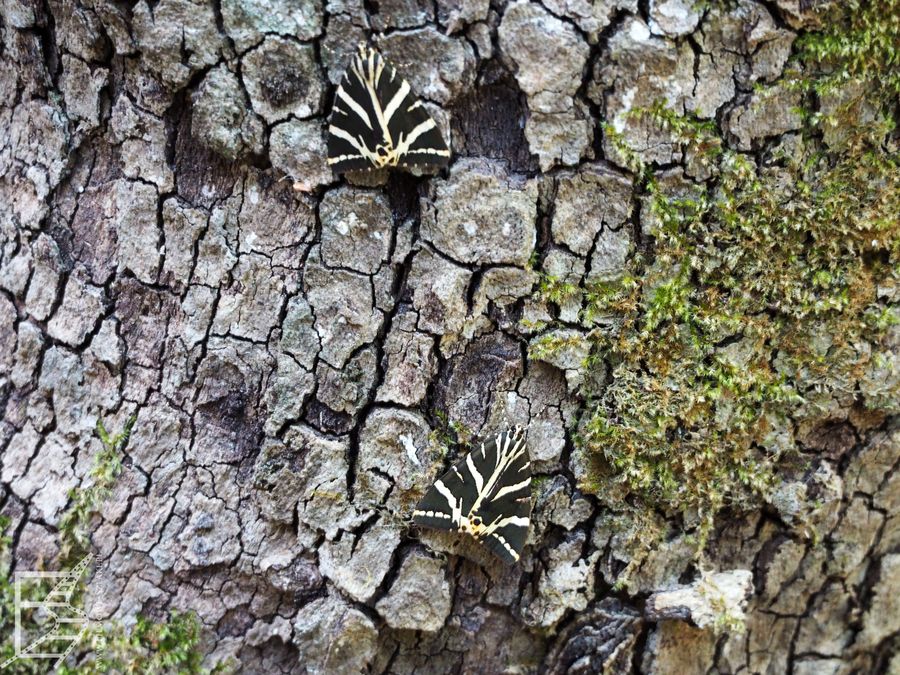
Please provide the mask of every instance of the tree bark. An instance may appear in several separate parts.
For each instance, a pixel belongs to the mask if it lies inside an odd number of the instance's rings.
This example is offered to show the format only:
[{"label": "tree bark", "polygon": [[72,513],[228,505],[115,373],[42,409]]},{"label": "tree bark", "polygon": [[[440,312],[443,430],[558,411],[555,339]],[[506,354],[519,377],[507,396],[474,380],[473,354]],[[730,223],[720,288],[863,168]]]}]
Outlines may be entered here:
[{"label": "tree bark", "polygon": [[[776,81],[810,17],[789,0],[693,10],[689,1],[483,2],[476,0],[275,0],[141,0],[5,0],[0,17],[0,383],[1,511],[12,519],[12,571],[56,565],[59,525],[73,488],[85,487],[98,450],[97,420],[114,433],[136,415],[121,474],[91,532],[100,567],[88,584],[88,608],[97,620],[161,617],[170,607],[197,612],[209,664],[227,659],[246,672],[549,673],[900,673],[900,483],[897,420],[846,410],[814,427],[811,465],[786,482],[778,505],[721,517],[704,556],[704,570],[723,573],[703,588],[692,541],[673,520],[651,515],[670,537],[646,547],[634,511],[616,512],[581,490],[572,452],[581,370],[578,355],[545,364],[525,357],[534,324],[552,318],[549,307],[534,298],[539,270],[575,282],[620,273],[635,250],[648,244],[631,174],[598,125],[610,120],[642,156],[683,180],[686,159],[669,139],[628,119],[627,110],[669,95],[681,108],[718,121],[735,147],[749,150],[798,128],[790,92],[768,113],[753,106],[753,84]],[[437,177],[401,173],[350,180],[333,176],[325,164],[324,128],[337,83],[357,42],[371,37],[424,98],[452,142],[453,164]],[[507,422],[530,423],[529,448],[537,475],[530,543],[520,563],[508,569],[457,542],[407,525],[414,502],[461,450],[446,437],[483,438]],[[705,622],[710,594],[721,593],[720,614]],[[557,318],[574,324],[579,308],[560,308]]]}]

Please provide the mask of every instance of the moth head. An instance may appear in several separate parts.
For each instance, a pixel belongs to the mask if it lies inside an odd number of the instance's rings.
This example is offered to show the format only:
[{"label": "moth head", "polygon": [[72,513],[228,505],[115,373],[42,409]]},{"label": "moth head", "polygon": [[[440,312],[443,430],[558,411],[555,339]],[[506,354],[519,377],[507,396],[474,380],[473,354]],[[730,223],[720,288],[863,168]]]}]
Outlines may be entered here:
[{"label": "moth head", "polygon": [[476,515],[470,516],[472,517],[462,519],[460,530],[476,538],[480,538],[484,534],[485,526],[480,516]]},{"label": "moth head", "polygon": [[386,166],[395,166],[399,159],[392,145],[389,141],[376,146],[376,156],[375,160],[379,168],[382,168]]}]

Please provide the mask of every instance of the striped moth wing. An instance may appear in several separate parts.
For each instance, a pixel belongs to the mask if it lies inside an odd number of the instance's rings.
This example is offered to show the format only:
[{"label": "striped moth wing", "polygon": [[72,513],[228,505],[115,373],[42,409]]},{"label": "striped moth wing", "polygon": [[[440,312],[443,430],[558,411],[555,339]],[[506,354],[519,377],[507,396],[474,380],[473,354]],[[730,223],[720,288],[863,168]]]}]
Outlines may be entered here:
[{"label": "striped moth wing", "polygon": [[337,90],[328,131],[328,164],[337,172],[357,171],[395,167],[429,166],[442,167],[449,163],[450,152],[435,122],[427,112],[421,100],[415,96],[408,82],[397,73],[396,69],[371,47],[361,44],[357,53],[352,59]]},{"label": "striped moth wing", "polygon": [[413,523],[427,527],[460,532],[468,534],[487,547],[508,565],[517,562],[526,541],[530,523],[531,501],[531,473],[530,460],[525,445],[525,433],[519,426],[500,433],[492,440],[473,450],[435,482],[413,511]]}]

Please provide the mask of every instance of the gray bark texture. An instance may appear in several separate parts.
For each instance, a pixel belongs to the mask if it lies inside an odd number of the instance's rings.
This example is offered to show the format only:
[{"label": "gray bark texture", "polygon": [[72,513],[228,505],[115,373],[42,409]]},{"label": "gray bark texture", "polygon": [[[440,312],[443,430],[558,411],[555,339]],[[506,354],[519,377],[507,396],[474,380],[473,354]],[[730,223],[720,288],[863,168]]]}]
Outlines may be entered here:
[{"label": "gray bark texture", "polygon": [[[744,1],[695,9],[691,0],[139,0],[1,0],[0,9],[0,427],[2,512],[12,520],[12,570],[55,565],[58,525],[72,489],[84,485],[99,444],[97,419],[113,433],[137,415],[121,474],[91,532],[100,567],[87,586],[92,617],[127,622],[180,608],[198,614],[209,665],[227,659],[242,672],[343,673],[900,673],[900,529],[897,425],[850,414],[819,430],[820,460],[780,489],[776,506],[722,519],[709,544],[701,575],[690,538],[675,531],[668,542],[643,548],[638,524],[577,490],[571,459],[582,354],[561,355],[552,364],[527,360],[527,322],[549,319],[546,307],[532,297],[539,276],[533,265],[573,283],[616,275],[644,241],[639,198],[599,123],[610,122],[644,161],[657,163],[675,185],[686,182],[679,146],[627,113],[665,98],[679,110],[717,120],[735,148],[746,149],[800,127],[792,91],[757,100],[753,86],[776,81],[808,19],[797,0]],[[413,504],[459,451],[442,440],[448,426],[480,437],[508,423],[530,423],[529,448],[538,475],[530,543],[520,563],[507,569],[407,525]],[[332,175],[325,164],[324,129],[336,85],[357,42],[370,39],[407,77],[452,141],[452,165],[438,177],[393,173],[362,186]],[[824,537],[815,542],[802,533],[812,518]],[[559,316],[574,323],[578,307]]]}]

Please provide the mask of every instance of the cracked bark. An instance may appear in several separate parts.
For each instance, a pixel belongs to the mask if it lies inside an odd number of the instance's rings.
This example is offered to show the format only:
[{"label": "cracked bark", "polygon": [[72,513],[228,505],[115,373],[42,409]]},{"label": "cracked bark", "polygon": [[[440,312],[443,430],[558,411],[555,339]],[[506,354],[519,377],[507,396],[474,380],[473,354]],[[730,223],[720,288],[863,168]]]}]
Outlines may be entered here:
[{"label": "cracked bark", "polygon": [[[851,412],[811,433],[809,469],[784,483],[780,510],[725,516],[708,547],[707,567],[753,573],[746,632],[718,636],[644,608],[652,594],[698,577],[688,541],[673,528],[669,542],[648,552],[639,545],[640,523],[577,491],[570,428],[577,410],[578,353],[547,364],[524,359],[530,334],[518,320],[549,318],[551,310],[530,298],[537,279],[528,262],[577,285],[618,272],[648,227],[620,158],[596,130],[607,119],[643,159],[658,162],[676,192],[705,179],[663,134],[632,121],[626,111],[664,97],[673,108],[717,120],[738,148],[755,150],[800,126],[787,93],[760,101],[752,87],[777,79],[805,17],[789,0],[695,13],[686,2],[484,2],[480,0],[279,2],[178,0],[136,4],[10,0],[0,13],[0,405],[0,510],[12,519],[12,570],[54,563],[56,530],[70,488],[82,485],[99,445],[92,433],[98,418],[113,431],[137,414],[123,474],[92,534],[103,568],[89,586],[88,607],[99,620],[177,608],[198,612],[210,662],[229,656],[245,669],[272,672],[715,672],[874,673],[900,668],[897,601],[900,537],[897,422]],[[440,536],[409,531],[402,519],[449,460],[436,432],[451,423],[464,435],[479,436],[506,421],[531,424],[530,451],[540,474],[531,544],[521,564],[508,570],[470,560]],[[384,32],[381,46],[431,101],[456,150],[452,168],[439,178],[391,174],[377,188],[347,184],[325,168],[322,123],[348,54],[372,29]],[[575,327],[578,306],[557,316]],[[822,535],[816,544],[803,535],[808,526]],[[626,567],[632,571],[624,588],[615,584]]]}]

